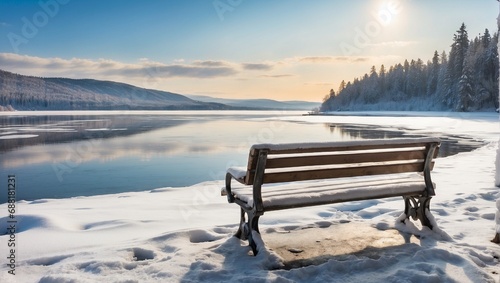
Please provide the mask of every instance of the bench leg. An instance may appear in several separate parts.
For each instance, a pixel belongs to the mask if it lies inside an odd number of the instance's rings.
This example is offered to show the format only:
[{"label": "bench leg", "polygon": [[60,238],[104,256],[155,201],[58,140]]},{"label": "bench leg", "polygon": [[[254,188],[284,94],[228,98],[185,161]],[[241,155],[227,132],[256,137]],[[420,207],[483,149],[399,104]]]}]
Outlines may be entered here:
[{"label": "bench leg", "polygon": [[[249,244],[252,249],[254,256],[258,253],[256,242],[254,240],[252,234],[252,230],[260,234],[259,228],[258,226],[258,222],[260,215],[257,215],[252,212],[247,212],[241,207],[240,216],[240,223],[238,231],[236,232],[234,236],[240,239],[249,241]],[[248,223],[246,220],[245,214],[249,215],[248,216]]]},{"label": "bench leg", "polygon": [[405,211],[406,219],[402,221],[405,222],[410,216],[414,220],[419,219],[422,225],[428,227],[432,230],[433,226],[427,216],[425,211],[430,211],[430,203],[431,197],[418,197],[418,198],[410,196],[411,197],[404,197],[405,205]]},{"label": "bench leg", "polygon": [[[255,215],[251,216],[249,214],[249,222],[247,225],[248,237],[249,245],[252,249],[254,257],[255,256],[257,255],[258,251],[256,242],[254,241],[252,231],[255,231],[260,234],[258,227],[258,222],[259,216]],[[252,227],[249,230],[248,228]]]},{"label": "bench leg", "polygon": [[244,227],[245,228],[244,226],[246,222],[245,217],[245,212],[241,207],[240,209],[240,221],[239,228],[238,230],[234,236],[240,239],[245,240],[246,240],[246,236],[244,232],[243,234]]},{"label": "bench leg", "polygon": [[496,234],[493,240],[491,240],[491,242],[499,244],[500,242],[500,233],[496,233]]}]

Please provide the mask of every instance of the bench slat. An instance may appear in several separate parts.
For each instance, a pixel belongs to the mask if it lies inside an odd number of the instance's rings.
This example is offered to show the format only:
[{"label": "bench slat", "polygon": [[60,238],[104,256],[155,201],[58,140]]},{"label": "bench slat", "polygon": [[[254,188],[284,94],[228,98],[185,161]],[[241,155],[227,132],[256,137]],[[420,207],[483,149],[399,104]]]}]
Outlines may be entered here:
[{"label": "bench slat", "polygon": [[336,164],[348,164],[372,162],[384,162],[389,161],[410,160],[415,159],[422,160],[426,158],[426,152],[425,148],[420,150],[388,152],[364,153],[333,155],[309,156],[277,158],[269,158],[266,164],[266,168],[286,168],[290,167],[313,166]]},{"label": "bench slat", "polygon": [[373,166],[364,166],[349,168],[338,168],[314,170],[310,170],[290,172],[268,173],[264,174],[263,183],[272,183],[287,182],[302,181],[320,179],[339,178],[346,177],[365,176],[372,175],[389,174],[413,172],[422,172],[424,168],[424,164],[421,160],[417,162],[415,162],[400,164],[381,165]]},{"label": "bench slat", "polygon": [[411,139],[402,139],[380,140],[366,140],[343,142],[316,143],[304,144],[259,144],[251,146],[250,155],[257,157],[256,151],[263,149],[269,150],[269,154],[289,154],[300,153],[323,152],[346,151],[364,150],[387,149],[417,147],[423,147],[427,146],[431,143],[440,144],[439,139],[435,138],[415,138]]},{"label": "bench slat", "polygon": [[425,187],[420,183],[413,183],[414,188],[409,188],[408,192],[404,192],[401,188],[403,186],[398,186],[396,190],[391,190],[391,188],[384,188],[382,192],[372,189],[367,190],[363,192],[358,195],[352,195],[352,192],[348,192],[343,195],[340,193],[329,198],[323,198],[323,197],[316,201],[304,201],[303,199],[299,201],[289,201],[289,203],[283,203],[271,204],[266,207],[266,211],[272,211],[293,208],[297,208],[310,206],[317,205],[322,205],[340,203],[350,201],[357,201],[373,199],[377,199],[401,196],[411,196],[421,194]]}]

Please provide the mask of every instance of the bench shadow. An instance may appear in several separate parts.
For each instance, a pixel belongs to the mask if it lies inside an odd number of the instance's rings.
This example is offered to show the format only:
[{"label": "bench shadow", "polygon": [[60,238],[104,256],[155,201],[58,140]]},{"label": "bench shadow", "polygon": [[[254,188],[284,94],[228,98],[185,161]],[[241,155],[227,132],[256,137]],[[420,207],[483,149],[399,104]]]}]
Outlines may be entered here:
[{"label": "bench shadow", "polygon": [[[389,254],[408,253],[409,250],[420,249],[422,246],[421,240],[418,236],[393,229],[388,229],[380,230],[365,223],[353,222],[335,223],[331,225],[316,227],[297,228],[293,227],[284,227],[277,229],[271,229],[263,233],[262,236],[267,248],[275,253],[283,259],[283,269],[287,270],[304,267],[312,265],[320,265],[330,260],[343,261],[355,258],[367,258],[377,260],[384,254]],[[435,245],[435,241],[431,239],[426,239],[425,246],[431,246]]]},{"label": "bench shadow", "polygon": [[362,250],[356,252],[343,254],[327,254],[309,258],[305,258],[293,260],[283,261],[284,266],[280,269],[288,270],[305,267],[313,265],[317,266],[325,263],[331,260],[340,261],[338,262],[351,260],[354,258],[367,258],[375,260],[379,260],[383,254],[391,254],[406,253],[410,250],[417,250],[421,246],[411,243],[394,246],[380,248],[374,247],[368,247]]},{"label": "bench shadow", "polygon": [[[414,265],[415,255],[420,253],[420,257],[427,257],[427,250],[434,250],[438,240],[424,236],[420,238],[416,235],[402,232],[380,223],[373,225],[368,224],[364,221],[339,221],[320,221],[308,226],[298,225],[291,225],[261,229],[261,239],[265,244],[265,248],[254,257],[247,242],[231,236],[216,242],[194,258],[186,274],[181,278],[180,282],[199,282],[206,281],[209,277],[211,282],[243,282],[247,279],[257,280],[267,278],[295,276],[293,272],[300,272],[302,267],[312,267],[327,264],[326,270],[332,270],[340,277],[346,276],[351,272],[361,271],[370,274],[378,274],[385,271],[394,273],[398,271],[401,265],[411,269],[411,274],[418,273],[422,270],[433,270],[435,265],[438,273],[445,269],[450,264],[459,267],[467,265],[464,260],[452,255],[427,263],[420,258]],[[223,229],[225,234],[237,229],[234,225]],[[213,261],[215,257],[223,260],[220,265]],[[437,248],[438,253],[446,255],[446,251]],[[314,272],[307,276],[315,276]],[[325,270],[320,266],[318,270]],[[429,276],[434,276],[432,272]]]}]

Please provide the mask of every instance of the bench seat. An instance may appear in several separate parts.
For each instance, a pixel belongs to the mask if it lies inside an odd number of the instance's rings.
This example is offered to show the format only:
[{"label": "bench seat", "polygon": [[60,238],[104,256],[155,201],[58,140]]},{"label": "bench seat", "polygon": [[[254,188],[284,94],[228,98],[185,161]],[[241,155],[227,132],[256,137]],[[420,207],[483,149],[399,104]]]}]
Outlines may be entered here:
[{"label": "bench seat", "polygon": [[[358,177],[316,181],[307,181],[269,186],[262,192],[262,197],[264,210],[268,211],[336,203],[361,200],[401,196],[405,195],[409,196],[422,195],[426,188],[424,178],[421,174],[415,173],[401,174],[390,179],[379,176]],[[249,210],[253,205],[253,191],[252,187],[236,187],[231,190],[234,197],[246,203]]]}]

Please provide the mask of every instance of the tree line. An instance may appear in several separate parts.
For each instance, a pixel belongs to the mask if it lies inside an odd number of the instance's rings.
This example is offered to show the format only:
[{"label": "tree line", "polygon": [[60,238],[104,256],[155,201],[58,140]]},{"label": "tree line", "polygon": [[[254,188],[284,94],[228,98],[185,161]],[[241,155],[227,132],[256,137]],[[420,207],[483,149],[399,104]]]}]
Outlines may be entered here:
[{"label": "tree line", "polygon": [[351,82],[342,81],[337,91],[333,89],[325,96],[320,111],[386,110],[453,111],[492,111],[499,108],[498,96],[499,88],[498,83],[499,69],[497,44],[498,40],[498,33],[491,35],[487,28],[484,33],[470,40],[467,32],[466,25],[462,24],[453,37],[453,42],[448,53],[435,51],[431,60],[424,62],[420,59],[408,61],[387,68],[382,64],[379,69],[372,65],[370,72],[360,78],[356,78]]}]

